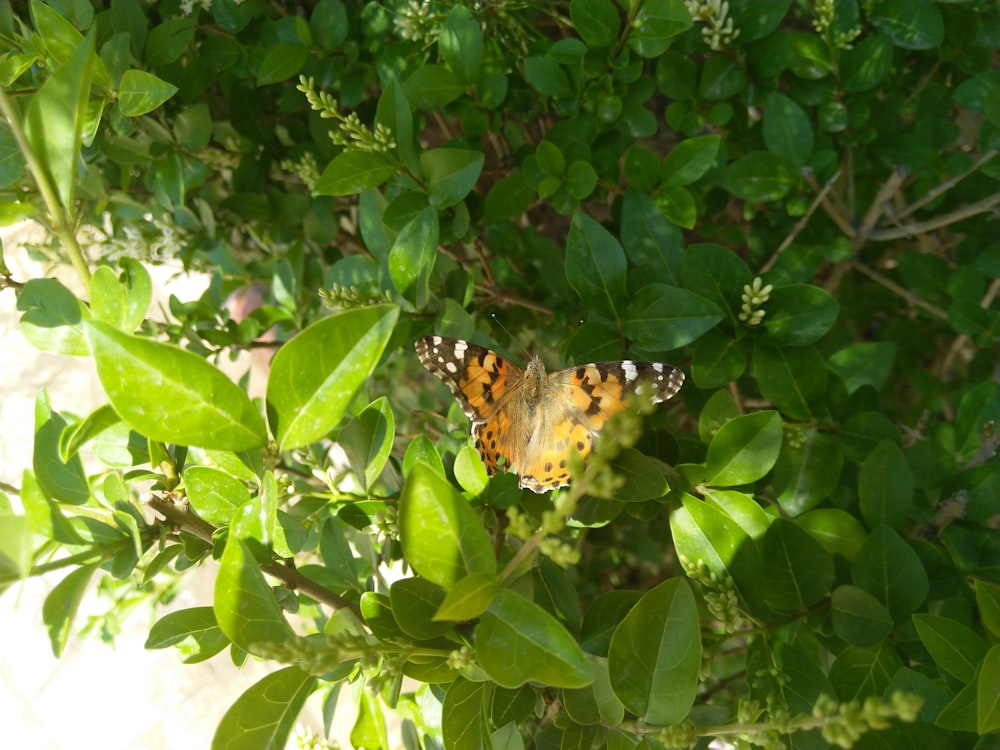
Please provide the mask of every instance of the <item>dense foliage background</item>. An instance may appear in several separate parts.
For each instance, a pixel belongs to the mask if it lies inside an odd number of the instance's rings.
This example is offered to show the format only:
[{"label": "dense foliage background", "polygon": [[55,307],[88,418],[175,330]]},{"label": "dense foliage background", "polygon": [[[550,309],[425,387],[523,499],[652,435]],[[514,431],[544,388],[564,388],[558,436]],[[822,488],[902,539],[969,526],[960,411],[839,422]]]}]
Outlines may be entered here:
[{"label": "dense foliage background", "polygon": [[[765,747],[996,747],[1000,725],[1000,579],[998,430],[1000,25],[993,1],[613,0],[434,2],[37,0],[0,7],[0,216],[6,224],[29,218],[48,226],[52,243],[34,251],[73,266],[89,294],[82,300],[53,278],[15,279],[0,264],[0,287],[17,294],[23,335],[42,350],[93,358],[109,403],[86,416],[57,411],[39,393],[34,461],[10,496],[0,495],[0,584],[62,569],[43,612],[56,655],[64,649],[82,591],[104,579],[163,603],[205,559],[220,560],[214,607],[173,611],[151,626],[149,648],[177,647],[181,660],[268,658],[276,668],[221,717],[215,748],[283,747],[304,702],[314,693],[330,708],[344,684],[364,682],[352,739],[356,747],[652,748],[706,744],[713,736]],[[429,331],[471,339],[516,354],[526,347],[555,365],[628,357],[675,363],[689,375],[680,396],[643,417],[616,418],[571,488],[547,497],[519,491],[513,475],[488,478],[468,440],[468,424],[444,387],[417,364],[411,341]],[[202,300],[171,303],[169,325],[151,323],[148,265],[171,257],[214,275]],[[212,364],[243,348],[275,349],[264,399],[254,402]],[[385,710],[404,716],[401,736],[387,736]],[[260,298],[234,319],[232,299]]]}]

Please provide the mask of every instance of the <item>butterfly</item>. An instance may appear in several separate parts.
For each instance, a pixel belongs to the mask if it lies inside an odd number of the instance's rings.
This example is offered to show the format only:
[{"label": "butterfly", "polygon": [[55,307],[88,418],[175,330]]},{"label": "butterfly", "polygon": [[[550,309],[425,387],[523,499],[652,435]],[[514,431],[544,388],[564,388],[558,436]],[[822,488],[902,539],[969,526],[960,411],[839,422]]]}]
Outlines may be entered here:
[{"label": "butterfly", "polygon": [[448,385],[471,422],[475,446],[490,476],[495,473],[502,456],[519,476],[519,486],[540,493],[569,485],[569,459],[574,448],[582,457],[590,453],[595,436],[612,415],[625,409],[630,397],[647,398],[655,404],[673,397],[683,385],[684,375],[680,368],[667,364],[627,360],[586,364],[548,373],[539,357],[532,356],[525,370],[490,349],[459,339],[433,335],[416,340],[416,353],[425,367]]}]

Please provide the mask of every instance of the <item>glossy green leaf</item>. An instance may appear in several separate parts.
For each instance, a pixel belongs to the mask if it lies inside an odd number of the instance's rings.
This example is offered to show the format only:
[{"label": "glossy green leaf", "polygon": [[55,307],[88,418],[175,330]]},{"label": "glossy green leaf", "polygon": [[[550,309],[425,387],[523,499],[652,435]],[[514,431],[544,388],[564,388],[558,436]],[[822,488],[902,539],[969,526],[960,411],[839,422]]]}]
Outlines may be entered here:
[{"label": "glossy green leaf", "polygon": [[42,618],[50,639],[53,656],[57,659],[61,657],[80,604],[91,578],[97,567],[98,563],[92,563],[75,569],[63,578],[46,596],[42,609]]},{"label": "glossy green leaf", "polygon": [[562,704],[573,721],[581,725],[605,724],[611,726],[620,724],[624,717],[624,707],[615,694],[611,684],[607,660],[600,657],[591,656],[590,660],[595,676],[594,682],[584,688],[572,689],[565,689],[561,691]]},{"label": "glossy green leaf", "polygon": [[484,218],[488,221],[494,221],[521,214],[528,209],[536,199],[536,192],[527,181],[522,173],[516,173],[498,181],[492,185],[486,199]]},{"label": "glossy green leaf", "polygon": [[670,518],[671,532],[679,556],[687,560],[690,565],[701,565],[720,578],[728,577],[732,580],[738,594],[750,611],[759,611],[763,604],[764,596],[764,575],[762,561],[757,548],[744,528],[729,515],[714,505],[709,505],[684,492],[680,506],[673,509]]},{"label": "glossy green leaf", "polygon": [[796,347],[774,348],[759,344],[754,349],[753,358],[754,372],[762,395],[791,420],[811,421],[824,416],[826,406],[824,398],[828,371],[823,357],[812,347]]},{"label": "glossy green leaf", "polygon": [[386,398],[382,397],[373,402],[343,428],[339,437],[339,443],[343,448],[355,477],[359,479],[363,490],[367,490],[374,483],[381,473],[389,457],[395,435],[395,421],[391,406]]},{"label": "glossy green leaf", "polygon": [[762,411],[731,420],[718,431],[709,446],[705,463],[706,473],[706,484],[718,487],[733,486],[755,482],[770,471],[777,459],[782,442],[782,422],[776,411]]},{"label": "glossy green leaf", "polygon": [[456,455],[453,469],[456,480],[464,491],[476,496],[485,491],[489,483],[489,476],[477,450],[468,443],[460,447]]},{"label": "glossy green leaf", "polygon": [[607,656],[611,639],[618,625],[627,613],[641,598],[641,592],[621,590],[613,590],[600,595],[593,600],[585,613],[581,624],[580,637],[581,646],[587,653],[599,656]]},{"label": "glossy green leaf", "polygon": [[792,613],[806,609],[828,595],[834,578],[834,568],[832,556],[809,534],[790,521],[777,518],[768,528],[761,545],[767,604],[778,612]]},{"label": "glossy green leaf", "polygon": [[484,708],[488,687],[486,683],[468,681],[464,679],[457,679],[449,686],[442,703],[441,714],[441,727],[444,750],[489,750],[491,746],[488,729],[485,719]]},{"label": "glossy green leaf", "polygon": [[498,583],[494,577],[484,573],[475,573],[458,580],[447,593],[434,616],[434,620],[447,621],[467,621],[472,620],[482,614],[496,595],[498,588]]},{"label": "glossy green leaf", "polygon": [[891,70],[894,58],[894,45],[887,35],[873,35],[860,40],[849,49],[841,53],[841,67],[844,89],[848,92],[858,92],[869,91],[882,83]]},{"label": "glossy green leaf", "polygon": [[779,200],[789,193],[798,180],[793,168],[782,159],[768,151],[754,151],[723,167],[719,172],[717,180],[721,187],[740,199],[751,202],[771,202]]},{"label": "glossy green leaf", "polygon": [[190,466],[184,472],[184,483],[186,488],[188,501],[197,515],[213,525],[228,525],[232,520],[238,508],[247,504],[251,498],[250,493],[245,484],[230,474],[210,467],[200,466]]},{"label": "glossy green leaf", "polygon": [[531,56],[524,59],[524,70],[525,80],[542,95],[557,97],[569,97],[573,95],[573,88],[565,71],[557,62],[550,57],[542,56]]},{"label": "glossy green leaf", "polygon": [[153,111],[170,99],[180,89],[172,84],[165,81],[154,75],[140,70],[131,69],[124,73],[118,86],[118,105],[123,115],[130,117],[137,117]]},{"label": "glossy green leaf", "polygon": [[416,157],[416,150],[413,131],[413,112],[402,85],[398,80],[394,79],[386,85],[378,102],[375,121],[391,132],[400,158],[415,171],[418,163]]},{"label": "glossy green leaf", "polygon": [[756,0],[751,3],[741,4],[735,7],[734,24],[740,31],[740,40],[746,42],[759,40],[766,37],[776,29],[786,17],[792,0]]},{"label": "glossy green leaf", "polygon": [[629,47],[642,57],[651,59],[660,57],[668,49],[673,38],[688,30],[694,24],[690,14],[682,0],[646,0],[639,8],[628,37]]},{"label": "glossy green leaf", "polygon": [[51,408],[47,391],[41,390],[36,397],[34,415],[34,441],[32,457],[34,476],[46,496],[59,502],[74,505],[83,505],[90,499],[91,493],[85,470],[79,455],[73,454],[64,462],[61,456],[61,443],[68,426],[64,417]]},{"label": "glossy green leaf", "polygon": [[98,321],[86,321],[85,329],[101,383],[113,407],[127,424],[141,434],[156,441],[223,450],[238,451],[262,447],[267,439],[263,419],[245,393],[217,369],[200,357],[176,346],[126,334]]},{"label": "glossy green leaf", "polygon": [[837,655],[829,670],[829,679],[839,699],[843,701],[855,700],[871,695],[882,695],[894,674],[902,667],[902,662],[893,644],[882,643],[878,646],[865,648],[854,646],[848,646]]},{"label": "glossy green leaf", "polygon": [[144,647],[148,649],[176,648],[183,663],[189,664],[203,661],[210,658],[224,649],[230,642],[219,627],[211,607],[197,607],[171,612],[160,618],[151,628]]},{"label": "glossy green leaf", "polygon": [[899,622],[922,604],[928,595],[929,583],[926,571],[919,557],[899,534],[887,526],[880,526],[872,530],[852,561],[852,574],[855,584],[873,595],[888,608],[895,622]]},{"label": "glossy green leaf", "polygon": [[608,317],[616,318],[625,298],[626,257],[622,246],[605,228],[584,213],[577,212],[573,217],[566,243],[566,278],[579,297],[595,310]]},{"label": "glossy green leaf", "polygon": [[735,320],[735,311],[739,310],[744,287],[751,283],[751,274],[745,262],[730,249],[713,243],[697,243],[689,246],[684,255],[682,270],[683,287],[715,303],[721,310],[728,311],[731,318]]},{"label": "glossy green leaf", "polygon": [[701,178],[715,163],[721,142],[721,137],[716,135],[706,135],[685,139],[672,148],[664,160],[662,169],[664,183],[668,185],[687,185]]},{"label": "glossy green leaf", "polygon": [[434,619],[435,614],[444,601],[446,594],[444,589],[424,578],[405,578],[392,583],[389,593],[393,616],[402,631],[411,638],[418,640],[430,640],[444,634],[452,628],[452,623]]},{"label": "glossy green leaf", "polygon": [[589,47],[609,47],[617,41],[621,28],[621,24],[618,10],[610,0],[571,0],[569,6],[570,16],[573,28]]},{"label": "glossy green leaf", "polygon": [[994,644],[982,660],[977,682],[977,730],[980,735],[995,733],[1000,729],[1000,694],[996,688],[1000,681],[1000,645]]},{"label": "glossy green leaf", "polygon": [[913,50],[931,49],[940,45],[944,39],[945,33],[944,21],[941,12],[933,0],[885,0],[874,9],[872,20],[874,26],[888,35],[896,46]]},{"label": "glossy green leaf", "polygon": [[197,20],[193,16],[184,18],[169,18],[152,28],[147,38],[144,51],[146,64],[153,67],[170,64],[179,59],[194,38],[197,26]]},{"label": "glossy green leaf", "polygon": [[445,106],[459,97],[464,93],[464,86],[460,78],[445,66],[436,64],[419,65],[406,80],[403,85],[408,101],[418,110],[431,110]]},{"label": "glossy green leaf", "polygon": [[794,284],[774,289],[762,307],[766,312],[763,325],[764,333],[759,340],[771,346],[807,346],[816,342],[831,329],[839,313],[839,302],[822,288],[805,284]]},{"label": "glossy green leaf", "polygon": [[623,314],[622,323],[626,334],[638,348],[654,351],[669,351],[686,345],[711,329],[724,318],[724,314],[713,302],[685,289],[661,284],[648,284],[635,293]]},{"label": "glossy green leaf", "polygon": [[658,191],[657,206],[661,213],[673,223],[687,229],[693,228],[697,218],[697,205],[693,193],[685,187],[674,185],[666,185]]},{"label": "glossy green leaf", "polygon": [[419,435],[410,442],[404,455],[402,468],[404,475],[408,475],[413,467],[419,462],[425,463],[437,473],[443,477],[445,473],[443,462],[432,441],[425,435]]},{"label": "glossy green leaf", "polygon": [[900,449],[893,442],[883,441],[865,459],[858,478],[858,492],[861,514],[867,524],[871,527],[883,524],[893,527],[899,527],[908,516],[914,504],[914,478],[905,457]]},{"label": "glossy green leaf", "polygon": [[849,395],[867,384],[880,391],[886,383],[891,371],[897,348],[894,342],[868,342],[847,347],[838,351],[829,357],[829,367],[843,379]]},{"label": "glossy green leaf", "polygon": [[621,236],[622,245],[630,262],[637,267],[636,273],[641,273],[643,278],[650,282],[659,282],[676,287],[680,287],[680,271],[684,247],[680,230],[669,222],[660,212],[655,201],[644,191],[628,188],[622,203]]},{"label": "glossy green leaf", "polygon": [[977,578],[974,582],[977,605],[981,622],[987,631],[995,636],[1000,634],[1000,585]]},{"label": "glossy green leaf", "polygon": [[90,293],[90,305],[94,317],[127,333],[132,333],[143,321],[152,298],[152,284],[149,274],[141,263],[131,258],[122,258],[120,261],[121,269],[117,274],[111,266],[101,266],[96,269],[91,280]]},{"label": "glossy green leaf", "polygon": [[491,576],[495,575],[496,564],[490,539],[477,515],[468,504],[439,473],[426,464],[417,463],[407,476],[400,499],[398,516],[400,544],[409,563],[418,574],[444,588],[449,588],[468,574],[481,573]]},{"label": "glossy green leaf", "polygon": [[429,281],[436,257],[439,237],[438,216],[434,209],[426,208],[418,213],[415,218],[406,225],[396,238],[389,255],[389,272],[397,291],[407,300],[420,309],[426,306],[429,299]]},{"label": "glossy green leaf", "polygon": [[221,631],[236,645],[251,653],[272,653],[274,648],[287,645],[295,639],[295,635],[284,618],[282,611],[271,588],[266,581],[247,545],[236,536],[230,536],[225,547],[215,585],[214,613]]},{"label": "glossy green leaf", "polygon": [[297,43],[279,43],[269,49],[258,69],[256,82],[258,86],[264,86],[281,82],[298,75],[303,69],[309,58],[309,49],[304,45]]},{"label": "glossy green leaf", "polygon": [[[5,587],[11,582],[27,578],[31,570],[33,555],[33,546],[31,524],[27,516],[15,514],[4,509],[0,514],[0,587]],[[1,492],[0,499],[5,499]]]},{"label": "glossy green leaf", "polygon": [[311,443],[330,431],[341,419],[347,406],[357,391],[369,378],[386,347],[399,313],[396,305],[377,305],[339,312],[312,324],[284,345],[273,358],[268,382],[267,397],[271,427],[283,451]]},{"label": "glossy green leaf", "polygon": [[317,687],[317,679],[299,668],[291,666],[269,674],[244,692],[223,717],[216,730],[211,746],[211,750],[259,750],[263,748],[284,748],[306,700]]},{"label": "glossy green leaf", "polygon": [[17,309],[23,313],[19,322],[20,330],[30,344],[41,350],[63,355],[84,356],[90,352],[82,328],[82,322],[90,316],[90,312],[82,302],[60,282],[53,278],[29,279],[17,297]]},{"label": "glossy green leaf", "polygon": [[[42,85],[29,101],[24,117],[24,134],[28,143],[64,209],[73,211],[77,181],[77,162],[80,152],[94,65],[94,34],[90,33],[76,48],[72,54]],[[35,5],[49,11],[41,2]]]},{"label": "glossy green leaf", "polygon": [[859,521],[852,515],[842,510],[833,508],[822,508],[807,512],[796,519],[796,523],[811,534],[832,554],[838,554],[849,560],[853,560],[867,537],[865,530]]},{"label": "glossy green leaf", "polygon": [[747,80],[744,72],[736,60],[727,55],[717,54],[710,54],[702,67],[699,85],[699,93],[704,100],[719,101],[728,99],[736,95],[746,87]]},{"label": "glossy green leaf", "polygon": [[801,78],[809,80],[819,80],[830,74],[833,68],[829,46],[820,36],[814,33],[802,32],[793,32],[789,34],[792,44],[792,55],[789,65],[791,71]]},{"label": "glossy green leaf", "polygon": [[765,103],[763,121],[763,138],[768,150],[785,160],[788,164],[800,167],[807,162],[813,150],[814,136],[810,119],[799,105],[787,96],[778,92],[772,92]]},{"label": "glossy green leaf", "polygon": [[707,505],[715,507],[734,520],[747,535],[755,541],[760,539],[774,519],[748,494],[734,490],[721,490],[713,488],[705,488],[704,501]]},{"label": "glossy green leaf", "polygon": [[938,668],[963,683],[968,683],[972,681],[986,654],[987,644],[972,630],[964,624],[948,617],[923,613],[915,613],[912,618],[917,634]]},{"label": "glossy green leaf", "polygon": [[450,207],[464,199],[473,189],[481,173],[485,157],[481,151],[453,148],[441,148],[423,152],[419,157],[420,166],[427,178],[431,205],[439,209]]},{"label": "glossy green leaf", "polygon": [[579,688],[591,683],[594,677],[592,667],[576,641],[556,619],[536,604],[511,590],[503,588],[480,619],[475,631],[475,648],[480,667],[499,685],[513,689],[530,681],[553,687]]},{"label": "glossy green leaf", "polygon": [[483,55],[483,43],[482,32],[479,23],[465,6],[456,5],[451,9],[445,22],[441,27],[438,39],[438,48],[445,63],[458,77],[466,85],[472,84],[478,78]]},{"label": "glossy green leaf", "polygon": [[346,39],[349,31],[349,22],[346,9],[341,0],[319,0],[313,9],[310,18],[310,27],[311,37],[320,48],[327,51],[333,51],[339,49]]},{"label": "glossy green leaf", "polygon": [[569,166],[566,176],[566,184],[573,198],[577,200],[583,200],[591,194],[597,185],[599,177],[589,162],[581,159],[572,162]]},{"label": "glossy green leaf", "polygon": [[647,592],[625,617],[614,634],[609,648],[608,667],[614,692],[623,705],[647,724],[656,725],[680,724],[694,704],[702,650],[697,605],[693,594],[685,579],[675,578],[663,582]]},{"label": "glossy green leaf", "polygon": [[313,188],[314,195],[340,196],[357,194],[380,185],[390,178],[396,172],[396,166],[386,155],[377,152],[359,151],[346,151],[335,158],[326,168]]},{"label": "glossy green leaf", "polygon": [[835,439],[824,432],[814,429],[809,429],[796,439],[784,441],[774,469],[773,480],[778,503],[787,515],[794,518],[813,508],[832,493],[838,485],[844,465],[843,455]]},{"label": "glossy green leaf", "polygon": [[266,560],[272,548],[276,546],[277,506],[277,489],[274,473],[267,470],[258,492],[237,509],[232,521],[231,536],[241,540],[246,543],[258,560]]}]

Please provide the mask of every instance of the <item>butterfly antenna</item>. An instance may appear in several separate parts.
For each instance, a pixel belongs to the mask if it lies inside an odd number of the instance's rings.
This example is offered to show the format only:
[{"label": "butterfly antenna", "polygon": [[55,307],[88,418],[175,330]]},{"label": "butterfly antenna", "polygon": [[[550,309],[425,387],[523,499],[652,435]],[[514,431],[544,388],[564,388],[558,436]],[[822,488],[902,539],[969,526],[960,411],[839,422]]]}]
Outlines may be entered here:
[{"label": "butterfly antenna", "polygon": [[527,357],[531,356],[530,352],[524,346],[519,339],[516,339],[504,325],[500,321],[496,314],[497,313],[491,313],[491,317],[499,328],[506,334],[511,342],[516,342],[518,345],[524,352]]}]

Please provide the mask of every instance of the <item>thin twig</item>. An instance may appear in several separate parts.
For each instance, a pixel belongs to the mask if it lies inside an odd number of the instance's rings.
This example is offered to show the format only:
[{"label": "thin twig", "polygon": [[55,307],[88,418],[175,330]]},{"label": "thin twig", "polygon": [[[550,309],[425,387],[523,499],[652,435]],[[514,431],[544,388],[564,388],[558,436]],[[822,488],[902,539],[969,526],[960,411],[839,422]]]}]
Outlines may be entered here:
[{"label": "thin twig", "polygon": [[[857,234],[855,228],[851,224],[845,209],[836,199],[836,193],[829,192],[821,199],[820,203],[829,217],[838,227],[845,236],[850,239],[854,239]],[[816,181],[816,179],[807,173],[804,177],[807,182],[818,195],[822,193],[822,189]]]},{"label": "thin twig", "polygon": [[808,209],[789,234],[782,242],[764,265],[759,270],[759,274],[765,273],[773,267],[779,257],[792,243],[805,227],[816,210],[826,197],[840,176],[839,169],[825,184]]},{"label": "thin twig", "polygon": [[990,150],[983,154],[968,170],[945,181],[930,190],[921,198],[910,204],[898,212],[893,214],[891,218],[898,221],[908,216],[934,200],[939,196],[949,190],[965,178],[979,170],[984,164],[996,156],[1000,151]]},{"label": "thin twig", "polygon": [[867,241],[879,220],[885,213],[885,207],[888,202],[899,190],[905,180],[906,176],[903,170],[896,168],[882,184],[861,222],[855,242],[855,251],[859,250]]},{"label": "thin twig", "polygon": [[[260,566],[262,571],[286,584],[290,589],[301,591],[317,601],[336,609],[348,608],[360,617],[361,613],[357,605],[336,594],[303,575],[293,568],[277,563],[267,563]],[[186,503],[179,503],[154,493],[148,501],[149,506],[178,529],[189,533],[211,545],[216,528],[191,512]]]},{"label": "thin twig", "polygon": [[911,238],[947,226],[975,215],[989,211],[1000,205],[1000,192],[976,202],[963,206],[949,213],[933,217],[925,221],[897,228],[880,230],[871,233],[868,238],[873,241],[888,241],[906,238]]},{"label": "thin twig", "polygon": [[874,281],[892,291],[916,307],[921,308],[942,319],[947,320],[947,312],[926,301],[895,282],[853,258],[848,263],[852,269],[856,270],[869,277]]}]

